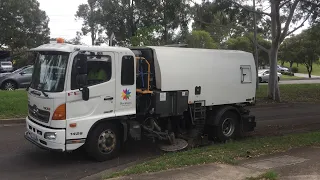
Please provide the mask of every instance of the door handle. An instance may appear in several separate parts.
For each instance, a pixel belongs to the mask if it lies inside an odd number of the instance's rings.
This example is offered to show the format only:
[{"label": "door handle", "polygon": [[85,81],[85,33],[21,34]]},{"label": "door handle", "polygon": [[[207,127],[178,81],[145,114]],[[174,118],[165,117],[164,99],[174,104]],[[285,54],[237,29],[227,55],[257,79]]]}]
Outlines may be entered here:
[{"label": "door handle", "polygon": [[104,99],[105,101],[109,101],[113,100],[113,97],[105,97]]}]

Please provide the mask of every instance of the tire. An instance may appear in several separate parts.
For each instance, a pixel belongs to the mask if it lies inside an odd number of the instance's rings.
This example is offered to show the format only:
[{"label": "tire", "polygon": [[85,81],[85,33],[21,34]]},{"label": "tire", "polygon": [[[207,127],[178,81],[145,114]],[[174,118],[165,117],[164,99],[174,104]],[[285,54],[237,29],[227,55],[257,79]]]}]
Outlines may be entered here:
[{"label": "tire", "polygon": [[115,158],[118,154],[120,150],[121,144],[120,136],[119,132],[119,128],[115,125],[111,123],[105,123],[97,126],[91,131],[87,139],[86,143],[85,148],[88,154],[96,160],[101,162]]},{"label": "tire", "polygon": [[214,127],[215,137],[218,141],[219,142],[224,142],[231,139],[234,139],[236,135],[238,135],[240,131],[239,124],[239,119],[237,114],[231,111],[228,111],[224,113],[219,120],[218,126],[216,126]]},{"label": "tire", "polygon": [[17,89],[17,87],[16,83],[15,83],[12,81],[6,81],[3,85],[3,89],[7,91],[13,91]]},{"label": "tire", "polygon": [[259,83],[262,83],[262,79],[263,78],[259,77]]},{"label": "tire", "polygon": [[278,83],[280,81],[280,77],[278,77]]}]

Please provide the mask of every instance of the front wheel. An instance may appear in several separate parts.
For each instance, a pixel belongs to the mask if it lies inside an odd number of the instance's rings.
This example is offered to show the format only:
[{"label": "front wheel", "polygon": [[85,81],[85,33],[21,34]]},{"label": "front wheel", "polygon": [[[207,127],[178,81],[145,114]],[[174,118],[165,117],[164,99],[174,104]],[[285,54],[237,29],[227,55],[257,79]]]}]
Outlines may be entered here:
[{"label": "front wheel", "polygon": [[109,123],[105,123],[97,126],[89,135],[87,139],[86,146],[86,150],[88,154],[98,161],[104,161],[112,159],[117,156],[120,150],[120,142],[119,129],[116,125]]},{"label": "front wheel", "polygon": [[235,137],[236,134],[238,134],[239,128],[239,120],[238,116],[234,112],[228,111],[224,113],[224,114],[219,120],[218,126],[215,126],[214,130],[216,135],[215,135],[219,142],[224,142]]}]

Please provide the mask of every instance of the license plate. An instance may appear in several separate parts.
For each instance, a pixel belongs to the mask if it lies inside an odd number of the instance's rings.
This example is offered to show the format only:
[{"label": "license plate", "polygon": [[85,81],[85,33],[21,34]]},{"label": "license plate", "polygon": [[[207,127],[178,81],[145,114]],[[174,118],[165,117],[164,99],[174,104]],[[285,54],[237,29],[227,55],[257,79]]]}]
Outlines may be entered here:
[{"label": "license plate", "polygon": [[30,133],[30,136],[33,140],[38,141],[37,135],[32,133]]}]

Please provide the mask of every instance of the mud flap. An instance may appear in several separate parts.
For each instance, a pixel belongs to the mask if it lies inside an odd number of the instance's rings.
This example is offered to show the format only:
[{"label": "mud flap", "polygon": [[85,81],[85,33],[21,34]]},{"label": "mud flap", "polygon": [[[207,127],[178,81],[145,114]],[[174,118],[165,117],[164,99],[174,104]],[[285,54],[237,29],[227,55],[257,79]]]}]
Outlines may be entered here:
[{"label": "mud flap", "polygon": [[255,116],[251,115],[242,115],[242,132],[250,132],[254,131],[254,130],[256,126]]}]

